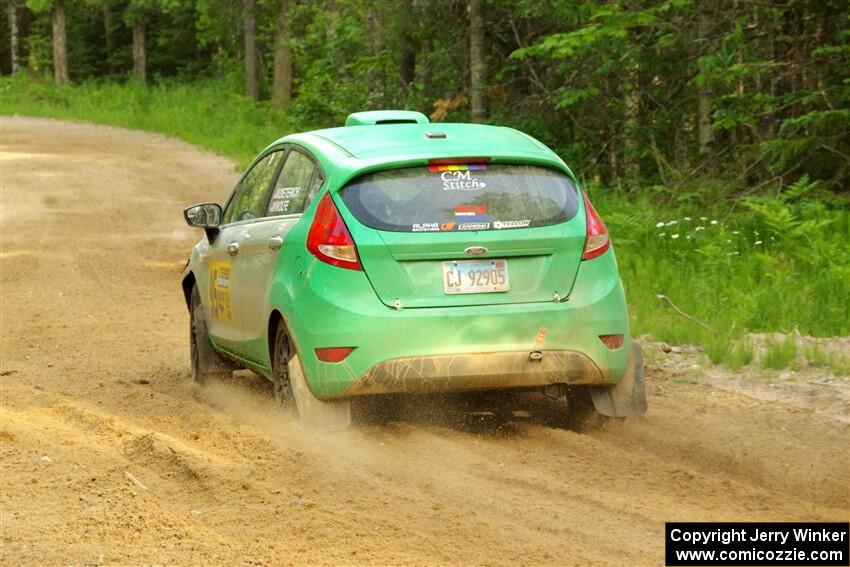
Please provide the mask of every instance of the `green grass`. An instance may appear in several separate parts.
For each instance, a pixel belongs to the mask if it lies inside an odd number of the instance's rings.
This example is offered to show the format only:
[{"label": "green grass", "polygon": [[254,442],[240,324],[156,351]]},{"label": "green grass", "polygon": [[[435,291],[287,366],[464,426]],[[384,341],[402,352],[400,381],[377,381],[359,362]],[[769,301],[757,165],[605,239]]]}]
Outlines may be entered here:
[{"label": "green grass", "polygon": [[838,354],[833,354],[829,357],[827,365],[831,372],[837,376],[850,376],[850,357],[837,355]]},{"label": "green grass", "polygon": [[298,129],[289,115],[272,107],[268,102],[254,103],[234,90],[224,81],[209,81],[190,84],[164,84],[146,87],[130,82],[125,84],[92,82],[61,88],[23,76],[0,78],[0,114],[16,114],[93,122],[167,134],[236,160],[240,167],[246,166],[261,149],[278,138]]},{"label": "green grass", "polygon": [[[737,369],[754,362],[753,348],[745,339],[747,332],[790,332],[794,329],[818,337],[850,334],[850,208],[803,179],[781,194],[734,200],[733,191],[718,179],[693,180],[691,187],[674,189],[653,187],[625,190],[585,187],[610,230],[629,301],[632,333],[675,344],[694,343],[703,345],[710,359]],[[60,88],[25,77],[0,78],[0,112],[96,122],[164,133],[232,158],[242,167],[267,144],[285,134],[323,125],[305,124],[294,116],[236,94],[237,89],[224,80],[143,87],[134,84],[92,83]],[[783,342],[770,346],[764,365],[780,369],[794,362],[792,346]],[[667,295],[680,309],[713,329],[714,334],[675,312],[669,305],[657,299],[659,294]],[[828,364],[840,372],[849,362],[834,356]]]},{"label": "green grass", "polygon": [[711,334],[706,336],[702,344],[704,351],[710,360],[716,364],[724,364],[731,369],[736,371],[752,363],[755,358],[755,352],[753,347],[746,337],[737,337],[733,335],[723,334],[715,335]]},{"label": "green grass", "polygon": [[816,343],[805,350],[806,359],[809,365],[815,367],[827,367],[829,364],[829,354]]},{"label": "green grass", "polygon": [[792,336],[788,336],[781,340],[770,339],[767,342],[762,364],[766,368],[777,370],[787,368],[795,362],[797,354],[796,339]]},{"label": "green grass", "polygon": [[819,368],[828,368],[831,372],[837,376],[850,376],[850,356],[843,356],[837,352],[824,350],[819,344],[816,343],[805,350],[805,357],[809,366]]},{"label": "green grass", "polygon": [[[706,206],[674,208],[655,205],[651,189],[628,194],[603,188],[590,188],[589,195],[611,231],[631,311],[632,331],[674,344],[694,343],[703,345],[711,360],[744,365],[751,356],[741,341],[747,332],[799,332],[818,337],[850,335],[850,209],[803,180],[781,195],[744,201],[720,201]],[[717,336],[682,316],[657,296],[663,293],[682,310],[711,328]]]}]

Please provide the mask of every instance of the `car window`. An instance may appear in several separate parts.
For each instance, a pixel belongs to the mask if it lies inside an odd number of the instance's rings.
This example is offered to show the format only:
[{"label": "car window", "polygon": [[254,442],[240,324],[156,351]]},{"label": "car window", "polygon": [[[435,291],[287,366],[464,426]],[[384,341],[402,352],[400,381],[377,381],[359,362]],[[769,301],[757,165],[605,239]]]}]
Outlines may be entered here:
[{"label": "car window", "polygon": [[311,183],[307,198],[304,207],[305,209],[313,200],[320,189],[324,183],[325,179],[321,172],[317,170],[315,175]]},{"label": "car window", "polygon": [[311,181],[315,167],[314,162],[303,153],[293,150],[288,155],[275,185],[268,207],[268,215],[272,216],[302,213],[308,201],[308,195],[311,189]]},{"label": "car window", "polygon": [[234,193],[223,215],[223,224],[225,224],[262,217],[267,199],[269,186],[284,154],[283,150],[271,153],[255,164],[236,186]]},{"label": "car window", "polygon": [[538,166],[501,164],[489,165],[470,164],[466,165],[440,165],[383,171],[362,176],[349,183],[341,192],[342,199],[356,218],[367,226],[381,230],[400,232],[431,232],[475,230],[499,230],[547,226],[570,220],[577,212],[579,195],[571,179],[559,171]]}]

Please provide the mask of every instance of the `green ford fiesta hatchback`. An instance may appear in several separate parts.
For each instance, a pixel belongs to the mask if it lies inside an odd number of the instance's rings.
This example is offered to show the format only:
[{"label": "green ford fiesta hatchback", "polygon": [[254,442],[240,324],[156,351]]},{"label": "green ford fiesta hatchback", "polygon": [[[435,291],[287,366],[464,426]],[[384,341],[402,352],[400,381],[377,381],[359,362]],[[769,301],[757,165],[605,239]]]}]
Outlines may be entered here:
[{"label": "green ford fiesta hatchback", "polygon": [[285,136],[264,149],[239,181],[224,208],[212,203],[188,207],[183,214],[190,225],[204,228],[206,235],[194,248],[183,277],[183,289],[191,317],[191,369],[197,382],[245,366],[271,379],[278,401],[295,406],[303,424],[321,428],[346,427],[350,421],[350,398],[368,395],[535,388],[608,416],[636,415],[646,410],[641,349],[630,340],[626,301],[606,227],[564,162],[538,140],[510,128],[467,124],[430,124],[424,115],[406,110],[353,113],[342,127]]}]

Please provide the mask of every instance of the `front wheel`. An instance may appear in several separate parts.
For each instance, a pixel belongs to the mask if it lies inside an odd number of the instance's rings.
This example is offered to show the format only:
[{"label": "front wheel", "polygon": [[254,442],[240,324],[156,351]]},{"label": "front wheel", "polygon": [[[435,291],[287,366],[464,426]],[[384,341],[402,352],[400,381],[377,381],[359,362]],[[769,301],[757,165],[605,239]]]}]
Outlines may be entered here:
[{"label": "front wheel", "polygon": [[204,385],[212,379],[229,375],[232,370],[231,365],[215,350],[210,341],[199,292],[197,286],[193,286],[190,301],[190,355],[191,373],[193,381],[199,384]]},{"label": "front wheel", "polygon": [[289,363],[292,353],[290,346],[290,342],[285,328],[282,324],[278,326],[276,331],[272,356],[272,376],[273,388],[275,400],[282,409],[287,410],[291,409],[295,407],[295,400],[293,395],[289,369]]}]

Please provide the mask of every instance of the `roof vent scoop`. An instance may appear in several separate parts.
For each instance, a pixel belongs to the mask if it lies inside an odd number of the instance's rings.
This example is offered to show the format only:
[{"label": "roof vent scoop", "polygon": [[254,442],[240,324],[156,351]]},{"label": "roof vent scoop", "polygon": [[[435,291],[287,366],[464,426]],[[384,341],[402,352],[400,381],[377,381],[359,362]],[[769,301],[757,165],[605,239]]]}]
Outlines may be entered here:
[{"label": "roof vent scoop", "polygon": [[380,125],[391,124],[426,124],[430,122],[428,118],[424,114],[415,111],[395,110],[380,110],[352,113],[346,119],[345,126]]}]

